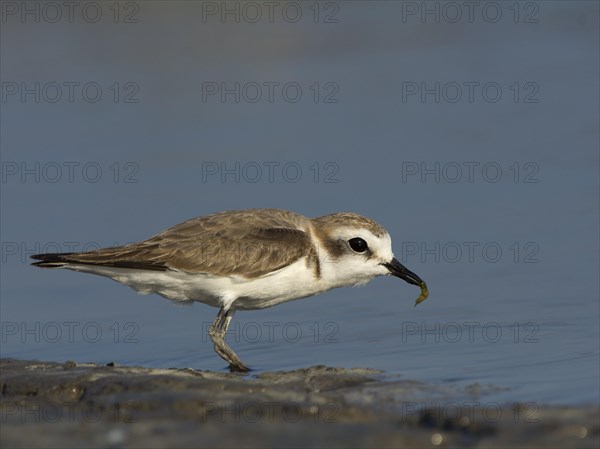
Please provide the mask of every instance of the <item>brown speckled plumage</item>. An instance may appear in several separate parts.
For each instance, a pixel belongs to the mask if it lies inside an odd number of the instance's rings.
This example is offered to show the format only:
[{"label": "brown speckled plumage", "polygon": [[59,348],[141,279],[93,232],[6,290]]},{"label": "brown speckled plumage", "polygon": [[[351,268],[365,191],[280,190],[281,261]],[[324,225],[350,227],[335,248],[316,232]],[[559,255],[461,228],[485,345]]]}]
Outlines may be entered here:
[{"label": "brown speckled plumage", "polygon": [[307,267],[313,269],[317,279],[321,276],[319,249],[314,246],[311,240],[311,233],[315,234],[334,258],[343,250],[339,242],[330,242],[326,238],[330,230],[340,225],[366,227],[379,236],[387,231],[374,221],[353,213],[331,214],[311,220],[297,213],[278,209],[248,209],[237,211],[227,211],[191,219],[170,228],[146,240],[121,247],[108,248],[82,253],[44,254],[36,256],[38,267],[55,267],[64,264],[82,264],[163,271],[174,270],[192,273],[207,273],[215,275],[238,275],[248,278],[259,277],[282,268],[306,256]]}]

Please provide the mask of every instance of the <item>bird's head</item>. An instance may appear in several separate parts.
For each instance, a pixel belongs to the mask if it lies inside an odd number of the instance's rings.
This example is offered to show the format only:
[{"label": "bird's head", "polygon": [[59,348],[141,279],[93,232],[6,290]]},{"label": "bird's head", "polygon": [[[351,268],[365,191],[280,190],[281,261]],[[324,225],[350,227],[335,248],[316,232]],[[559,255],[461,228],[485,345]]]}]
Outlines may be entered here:
[{"label": "bird's head", "polygon": [[406,268],[394,257],[390,235],[382,226],[370,219],[354,213],[338,213],[320,217],[313,220],[316,234],[321,244],[319,256],[322,262],[323,277],[327,281],[337,285],[362,285],[377,276],[386,275],[393,275],[421,288],[421,296],[417,299],[417,303],[426,299],[428,293],[426,284],[420,277]]}]

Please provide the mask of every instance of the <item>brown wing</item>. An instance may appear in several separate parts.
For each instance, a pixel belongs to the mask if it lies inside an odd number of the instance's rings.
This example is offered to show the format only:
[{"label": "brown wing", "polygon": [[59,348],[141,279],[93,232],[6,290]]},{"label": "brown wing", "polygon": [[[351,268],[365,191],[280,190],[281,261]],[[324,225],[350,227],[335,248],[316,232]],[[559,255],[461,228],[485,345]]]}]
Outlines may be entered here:
[{"label": "brown wing", "polygon": [[247,277],[256,277],[284,267],[312,251],[312,244],[308,235],[304,230],[308,225],[308,219],[292,212],[275,209],[253,209],[255,210],[230,211],[192,219],[170,228],[147,240],[122,247],[108,248],[84,253],[66,254],[45,254],[32,257],[41,261],[36,264],[43,267],[55,267],[70,263],[77,263],[126,268],[132,268],[154,270],[175,270],[193,273],[206,273],[218,275],[237,275]]}]

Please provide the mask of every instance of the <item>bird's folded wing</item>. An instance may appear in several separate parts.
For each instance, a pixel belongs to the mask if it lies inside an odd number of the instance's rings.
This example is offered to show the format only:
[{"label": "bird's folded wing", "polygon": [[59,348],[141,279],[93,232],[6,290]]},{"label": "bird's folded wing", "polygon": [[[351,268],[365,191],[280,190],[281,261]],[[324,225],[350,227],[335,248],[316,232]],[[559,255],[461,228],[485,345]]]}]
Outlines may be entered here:
[{"label": "bird's folded wing", "polygon": [[84,253],[56,255],[61,258],[52,262],[76,263],[136,269],[159,270],[171,270],[218,275],[235,275],[249,278],[262,276],[291,264],[307,254],[314,256],[315,251],[308,234],[284,220],[269,220],[249,222],[244,220],[244,216],[230,217],[224,222],[223,217],[209,216],[190,220],[175,226],[145,241],[120,247],[102,249]]}]

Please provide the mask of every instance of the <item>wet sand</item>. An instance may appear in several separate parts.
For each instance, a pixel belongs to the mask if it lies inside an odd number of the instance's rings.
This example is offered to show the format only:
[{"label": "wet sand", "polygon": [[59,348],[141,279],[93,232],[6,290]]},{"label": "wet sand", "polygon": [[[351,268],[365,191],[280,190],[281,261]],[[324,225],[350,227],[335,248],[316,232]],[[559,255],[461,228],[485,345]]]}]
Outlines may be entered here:
[{"label": "wet sand", "polygon": [[430,385],[413,380],[384,380],[381,372],[362,368],[349,369],[319,366],[293,371],[268,372],[254,375],[184,369],[155,369],[70,362],[62,363],[0,359],[2,429],[0,443],[2,447],[122,447],[126,448],[197,447],[478,447],[600,447],[599,412],[597,407],[568,407],[544,406],[526,401],[515,404],[498,404],[481,400],[485,393],[477,383],[462,389]]}]

